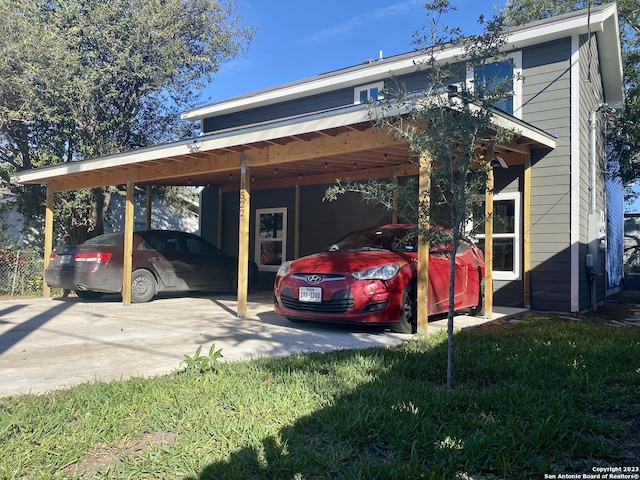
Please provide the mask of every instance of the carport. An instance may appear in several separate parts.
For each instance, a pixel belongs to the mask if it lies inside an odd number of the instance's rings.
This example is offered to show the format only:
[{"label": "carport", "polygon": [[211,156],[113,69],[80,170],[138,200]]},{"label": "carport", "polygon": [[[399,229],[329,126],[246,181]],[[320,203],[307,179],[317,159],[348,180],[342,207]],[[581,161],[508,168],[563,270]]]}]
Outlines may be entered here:
[{"label": "carport", "polygon": [[[217,186],[223,191],[239,191],[239,215],[238,316],[246,317],[248,288],[250,190],[296,187],[294,258],[299,255],[299,189],[304,186],[330,184],[338,180],[362,181],[371,178],[396,180],[402,176],[418,176],[420,195],[428,196],[430,189],[430,163],[425,156],[417,165],[409,159],[408,145],[392,138],[384,131],[374,128],[365,105],[357,105],[268,123],[251,125],[190,139],[87,160],[20,172],[11,175],[11,182],[21,184],[39,184],[47,187],[44,260],[46,269],[52,248],[54,195],[59,192],[88,188],[121,185],[126,186],[125,231],[125,256],[122,299],[125,305],[131,304],[131,255],[134,219],[134,186]],[[523,215],[524,229],[523,281],[525,308],[530,306],[530,207],[532,150],[540,149],[547,150],[555,148],[555,138],[511,116],[495,111],[494,124],[520,132],[518,138],[507,144],[477,146],[489,159],[499,155],[508,165],[524,165],[523,199],[524,209]],[[485,245],[486,274],[485,279],[485,312],[489,317],[492,312],[492,242],[493,226],[491,216],[487,215]],[[418,291],[419,298],[426,298],[428,281],[428,245],[420,243],[418,257],[419,272]],[[427,330],[427,302],[418,302],[418,330]],[[493,212],[493,176],[491,172],[486,195],[486,214]],[[44,284],[44,296],[50,296],[50,289]]]}]

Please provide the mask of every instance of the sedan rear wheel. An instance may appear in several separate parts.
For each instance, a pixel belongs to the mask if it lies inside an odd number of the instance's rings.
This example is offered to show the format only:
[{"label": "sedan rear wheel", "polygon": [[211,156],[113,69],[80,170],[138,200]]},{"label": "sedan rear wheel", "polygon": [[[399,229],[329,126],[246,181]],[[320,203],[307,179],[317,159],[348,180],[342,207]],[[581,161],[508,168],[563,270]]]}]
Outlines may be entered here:
[{"label": "sedan rear wheel", "polygon": [[398,322],[391,325],[391,330],[396,333],[402,333],[409,334],[417,332],[417,321],[416,317],[417,311],[417,301],[413,284],[408,284],[403,293],[401,306],[400,309],[400,318]]},{"label": "sedan rear wheel", "polygon": [[148,302],[156,295],[157,283],[152,273],[147,270],[140,269],[133,272],[132,276],[131,299],[133,303],[143,303]]}]

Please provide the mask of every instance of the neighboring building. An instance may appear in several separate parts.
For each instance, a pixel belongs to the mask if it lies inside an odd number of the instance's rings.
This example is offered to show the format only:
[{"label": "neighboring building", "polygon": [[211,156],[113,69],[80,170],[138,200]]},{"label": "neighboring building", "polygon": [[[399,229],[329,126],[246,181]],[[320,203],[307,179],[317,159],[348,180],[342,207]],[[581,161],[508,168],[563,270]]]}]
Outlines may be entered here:
[{"label": "neighboring building", "polygon": [[[372,128],[365,101],[376,97],[388,81],[398,81],[411,91],[423,88],[425,74],[417,66],[422,54],[414,52],[371,62],[222,101],[183,113],[182,119],[201,122],[202,137],[82,162],[83,169],[70,164],[13,175],[11,180],[22,183],[48,183],[52,192],[98,185],[107,178],[114,184],[202,185],[200,233],[231,255],[247,249],[243,220],[248,216],[248,255],[260,265],[262,286],[269,289],[280,262],[322,250],[326,245],[355,228],[392,221],[389,213],[380,207],[362,202],[357,194],[347,195],[334,202],[323,202],[325,190],[338,179],[402,179],[419,173],[409,162],[407,146]],[[623,103],[622,68],[617,9],[613,3],[525,25],[509,32],[509,61],[496,66],[496,71],[513,78],[513,95],[501,107],[499,121],[522,132],[519,141],[497,148],[510,167],[495,170],[495,206],[514,228],[494,234],[494,304],[573,312],[591,308],[620,286],[622,197],[613,192],[607,197],[605,185],[605,118]],[[444,50],[440,58],[452,58],[454,50]]]},{"label": "neighboring building", "polygon": [[[0,188],[0,240],[4,237],[12,244],[24,247],[32,246],[38,244],[38,234],[29,231],[26,235],[23,229],[23,217],[16,204],[18,195],[12,193],[7,189]],[[190,208],[179,208],[162,200],[153,201],[151,224],[152,228],[165,229],[172,229],[195,233],[199,233],[199,206],[194,205]],[[124,211],[124,195],[113,194],[111,199],[105,220],[105,233],[122,230],[124,223],[122,212]],[[146,229],[146,195],[138,193],[135,197],[135,214],[134,225],[135,229]]]}]

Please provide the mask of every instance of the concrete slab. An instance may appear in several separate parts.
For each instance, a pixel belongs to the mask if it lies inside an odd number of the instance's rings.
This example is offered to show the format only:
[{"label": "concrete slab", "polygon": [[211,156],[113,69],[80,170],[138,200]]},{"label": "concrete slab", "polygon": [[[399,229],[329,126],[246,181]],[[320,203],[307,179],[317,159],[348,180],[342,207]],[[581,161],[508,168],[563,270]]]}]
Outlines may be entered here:
[{"label": "concrete slab", "polygon": [[[0,301],[0,397],[26,393],[41,393],[94,380],[107,381],[135,376],[147,377],[166,374],[178,369],[185,354],[192,355],[201,344],[205,354],[213,342],[222,351],[224,362],[264,357],[281,357],[299,352],[324,351],[346,348],[384,347],[405,342],[412,336],[393,333],[382,328],[289,321],[273,312],[271,292],[260,292],[249,297],[247,318],[237,319],[237,302],[234,296],[218,296],[164,297],[145,304],[123,305],[119,296],[108,296],[99,301],[85,301],[75,297],[8,300]],[[488,318],[459,315],[454,322],[456,329],[485,323]],[[507,309],[496,307],[493,319],[522,313],[523,309]],[[428,334],[446,328],[446,318],[430,322]]]}]

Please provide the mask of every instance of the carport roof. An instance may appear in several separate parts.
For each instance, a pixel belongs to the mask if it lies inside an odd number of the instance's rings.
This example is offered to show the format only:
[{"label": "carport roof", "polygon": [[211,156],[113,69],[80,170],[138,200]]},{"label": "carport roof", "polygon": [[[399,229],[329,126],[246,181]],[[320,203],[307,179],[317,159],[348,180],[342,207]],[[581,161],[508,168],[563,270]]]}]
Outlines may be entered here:
[{"label": "carport roof", "polygon": [[[251,169],[252,188],[274,188],[295,184],[303,185],[333,183],[338,178],[364,179],[373,176],[380,178],[390,177],[394,167],[398,176],[417,173],[411,164],[406,143],[393,139],[385,132],[373,127],[366,105],[357,105],[219,132],[194,138],[86,160],[19,172],[11,174],[11,182],[21,184],[46,184],[52,192],[121,184],[131,181],[138,185],[189,185],[198,186],[215,185],[223,188],[238,190],[241,160]],[[510,144],[497,147],[496,151],[509,163],[521,163],[529,148],[555,148],[555,137],[500,111],[495,111],[493,123],[519,131],[519,138]]]}]

